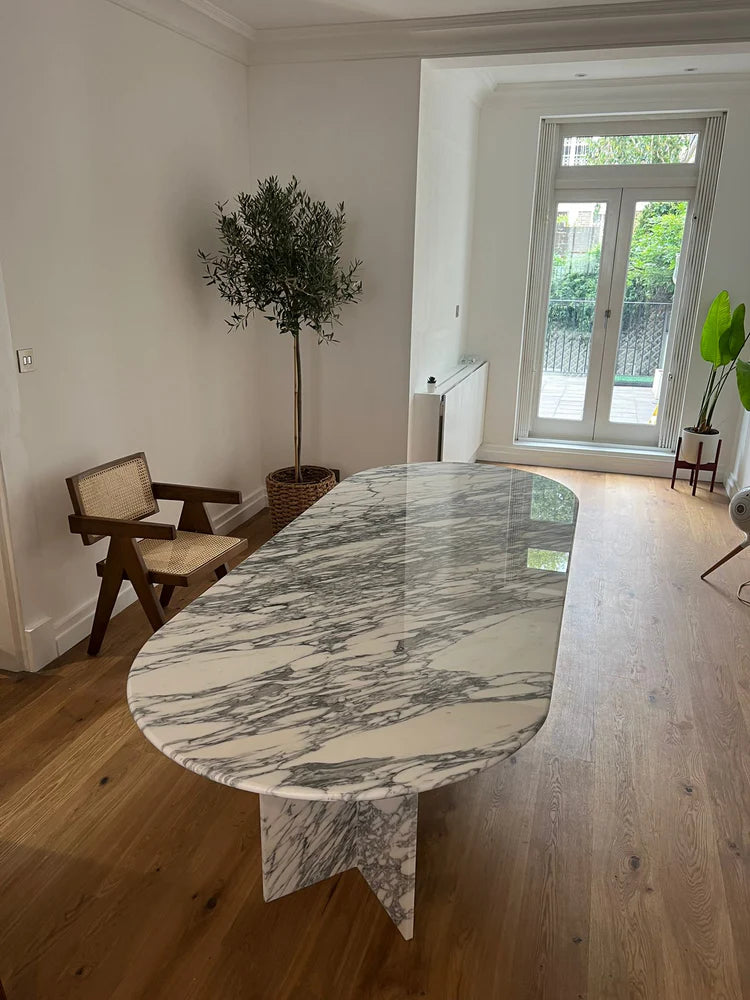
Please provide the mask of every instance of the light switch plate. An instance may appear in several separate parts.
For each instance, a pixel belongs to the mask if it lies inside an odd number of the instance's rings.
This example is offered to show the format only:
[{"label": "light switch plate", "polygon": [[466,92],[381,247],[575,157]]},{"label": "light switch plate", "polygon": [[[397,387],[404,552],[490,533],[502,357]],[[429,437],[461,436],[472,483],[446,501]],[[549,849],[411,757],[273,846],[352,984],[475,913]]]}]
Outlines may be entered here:
[{"label": "light switch plate", "polygon": [[17,361],[20,374],[21,373],[25,373],[36,370],[35,369],[33,349],[29,348],[25,348],[17,350]]}]

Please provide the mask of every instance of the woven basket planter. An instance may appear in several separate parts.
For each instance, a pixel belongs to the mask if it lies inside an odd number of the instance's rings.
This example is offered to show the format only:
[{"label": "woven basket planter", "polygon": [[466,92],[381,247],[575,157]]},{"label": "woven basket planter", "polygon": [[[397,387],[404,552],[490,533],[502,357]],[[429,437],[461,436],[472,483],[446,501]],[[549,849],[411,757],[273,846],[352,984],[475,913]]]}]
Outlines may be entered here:
[{"label": "woven basket planter", "polygon": [[295,483],[294,467],[284,468],[271,473],[266,477],[266,484],[270,515],[274,532],[278,532],[336,486],[335,474],[329,469],[316,466],[302,466],[302,483]]}]

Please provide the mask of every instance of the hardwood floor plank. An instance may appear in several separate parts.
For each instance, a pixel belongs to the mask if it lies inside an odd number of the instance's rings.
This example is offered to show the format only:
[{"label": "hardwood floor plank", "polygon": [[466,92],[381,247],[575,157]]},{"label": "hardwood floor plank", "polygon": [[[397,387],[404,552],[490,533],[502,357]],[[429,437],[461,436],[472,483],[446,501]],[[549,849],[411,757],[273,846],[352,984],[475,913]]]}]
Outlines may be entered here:
[{"label": "hardwood floor plank", "polygon": [[611,677],[603,672],[597,716],[592,856],[591,934],[589,953],[589,995],[604,1000],[681,996],[667,991],[664,945],[661,929],[662,908],[654,886],[656,872],[653,865],[654,837],[648,822],[650,804],[644,800],[651,788],[640,781],[638,750],[644,739],[638,712],[634,712],[630,690],[632,681],[610,686]]},{"label": "hardwood floor plank", "polygon": [[[744,845],[750,844],[750,729],[744,709],[748,664],[750,660],[746,633],[735,627],[735,610],[743,607],[718,585],[709,586],[695,579],[703,567],[692,550],[685,555],[692,565],[678,584],[667,588],[663,599],[674,616],[684,615],[684,625],[679,634],[666,635],[667,657],[684,667],[687,682],[675,688],[675,697],[690,701],[689,719],[679,732],[691,741],[692,755],[682,774],[677,776],[681,792],[688,789],[691,808],[679,827],[679,853],[696,867],[702,861],[689,837],[709,836],[712,865],[718,865],[725,902],[698,938],[696,953],[702,957],[702,978],[717,996],[750,996],[750,954],[746,943],[750,940],[750,855]],[[705,510],[693,530],[697,541],[730,547],[735,537],[728,520],[715,526],[705,524]],[[712,916],[706,901],[698,897],[692,905],[697,912],[682,936]],[[730,959],[736,970],[729,983],[714,982],[716,966],[720,970]],[[694,891],[718,879],[713,869],[710,878],[703,873]],[[726,939],[734,941],[733,953],[720,961]],[[724,570],[724,575],[742,573],[741,564]],[[672,539],[658,539],[657,546],[662,547]],[[709,632],[702,624],[709,619],[713,625]],[[726,781],[730,773],[736,780]]]},{"label": "hardwood floor plank", "polygon": [[[150,631],[139,606],[131,606],[113,620],[99,659],[87,658],[83,642],[39,675],[0,675],[0,974],[10,1000],[503,1000],[734,1000],[750,996],[750,610],[736,600],[736,586],[750,575],[750,557],[739,556],[702,584],[698,574],[736,543],[724,496],[700,490],[694,499],[683,482],[672,492],[666,480],[544,469],[579,494],[581,508],[550,715],[539,735],[510,760],[468,781],[426,794],[421,803],[415,940],[403,942],[358,873],[348,872],[268,905],[261,900],[257,798],[188,773],[151,748],[131,721],[124,698],[127,669]],[[265,514],[249,523],[244,532],[255,548],[271,534]],[[173,614],[199,592],[175,594]]]},{"label": "hardwood floor plank", "polygon": [[516,934],[513,981],[518,1000],[575,1000],[586,993],[588,978],[588,955],[590,928],[591,860],[593,769],[592,764],[545,753],[543,760],[524,887],[524,909],[523,932]]}]

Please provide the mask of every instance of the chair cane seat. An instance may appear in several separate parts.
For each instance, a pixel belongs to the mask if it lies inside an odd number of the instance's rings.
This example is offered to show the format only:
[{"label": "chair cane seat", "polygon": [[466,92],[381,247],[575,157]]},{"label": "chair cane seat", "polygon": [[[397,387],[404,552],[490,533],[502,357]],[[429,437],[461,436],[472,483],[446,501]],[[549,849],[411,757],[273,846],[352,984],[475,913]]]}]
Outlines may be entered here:
[{"label": "chair cane seat", "polygon": [[246,544],[245,539],[230,536],[212,535],[178,530],[176,540],[143,539],[138,543],[147,570],[154,574],[174,576],[188,576],[207,564]]},{"label": "chair cane seat", "polygon": [[[66,479],[74,513],[69,518],[71,532],[79,534],[85,546],[109,538],[107,557],[96,563],[97,574],[102,578],[87,652],[94,657],[99,652],[123,582],[130,581],[153,630],[158,630],[166,622],[166,611],[176,587],[190,587],[195,579],[212,571],[217,581],[227,574],[230,563],[247,554],[248,539],[214,534],[205,504],[241,505],[243,496],[237,490],[152,481],[145,454],[139,452],[95,467]],[[178,530],[165,523],[139,523],[159,511],[157,498],[183,503]],[[162,585],[157,598],[153,585]]]}]

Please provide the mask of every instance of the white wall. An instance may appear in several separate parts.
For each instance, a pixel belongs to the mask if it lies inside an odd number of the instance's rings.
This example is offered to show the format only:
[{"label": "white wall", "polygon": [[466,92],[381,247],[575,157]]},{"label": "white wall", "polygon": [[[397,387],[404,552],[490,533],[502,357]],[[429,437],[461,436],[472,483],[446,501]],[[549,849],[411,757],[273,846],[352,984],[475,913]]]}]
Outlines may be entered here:
[{"label": "white wall", "polygon": [[[104,0],[27,0],[0,6],[0,132],[4,144],[0,190],[0,250],[13,346],[35,348],[38,371],[13,380],[14,395],[0,398],[0,416],[10,412],[19,429],[0,443],[6,470],[25,626],[65,645],[86,634],[98,585],[92,563],[103,554],[67,534],[65,475],[143,447],[158,478],[239,486],[259,506],[263,473],[292,461],[291,344],[263,320],[236,336],[223,333],[226,310],[214,290],[203,286],[194,250],[214,242],[212,205],[274,172],[285,180],[294,172],[315,197],[346,203],[349,220],[344,254],[364,258],[364,299],[344,311],[339,344],[317,346],[312,336],[305,340],[305,461],[354,470],[406,459],[411,366],[414,385],[467,350],[492,362],[485,441],[509,446],[512,439],[539,114],[582,110],[552,86],[524,105],[514,87],[487,101],[480,119],[473,234],[471,220],[475,111],[469,95],[426,73],[424,146],[433,156],[419,163],[423,203],[417,225],[417,277],[414,345],[411,337],[421,60],[410,58],[246,67]],[[745,169],[750,159],[750,103],[745,90],[697,86],[686,92],[673,83],[575,89],[590,111],[628,101],[629,108],[729,107],[731,111],[704,300],[726,285],[736,300],[747,295],[744,247],[750,216]],[[736,408],[728,394],[723,415],[729,456]],[[700,395],[701,366],[697,365],[689,386],[691,403]]]},{"label": "white wall", "polygon": [[[479,113],[484,85],[480,74],[435,68],[425,61],[422,66],[420,103],[412,326],[410,364],[411,395],[426,388],[427,378],[434,375],[439,382],[455,369],[465,349],[470,308],[469,287]],[[409,458],[421,457],[418,437],[412,424],[414,413],[410,406]]]},{"label": "white wall", "polygon": [[53,636],[61,636],[63,645],[85,634],[98,585],[93,562],[102,556],[101,545],[88,550],[67,531],[68,498],[63,477],[120,455],[144,448],[156,478],[238,487],[250,493],[261,484],[252,338],[223,332],[225,310],[214,290],[203,287],[195,248],[213,243],[213,204],[246,184],[248,155],[246,67],[103,0],[26,0],[0,9],[0,131],[3,153],[0,193],[0,254],[14,347],[34,347],[37,372],[18,377],[21,434],[28,462],[24,501],[33,527],[13,536],[27,628],[50,618]]},{"label": "white wall", "polygon": [[745,413],[742,421],[736,450],[730,473],[726,480],[727,491],[730,495],[740,489],[750,487],[750,414]]},{"label": "white wall", "polygon": [[[419,134],[411,359],[412,391],[424,388],[428,376],[435,375],[439,380],[456,367],[465,345],[468,315],[471,307],[468,295],[470,255],[474,210],[475,173],[481,86],[470,73],[436,69],[425,62],[422,69]],[[459,317],[454,316],[456,305],[460,306]]]},{"label": "white wall", "polygon": [[[28,469],[28,460],[21,434],[20,403],[17,374],[2,274],[0,269],[0,653],[6,654],[0,657],[5,669],[21,669],[27,665],[28,655],[21,638],[22,617],[19,601],[19,582],[22,578],[31,583],[29,574],[13,560],[14,547],[33,537],[35,523],[26,499],[25,483]],[[11,535],[11,521],[13,525],[13,539]]]},{"label": "white wall", "polygon": [[[343,200],[349,217],[344,249],[345,260],[355,256],[363,258],[364,299],[344,308],[338,343],[317,346],[313,334],[304,338],[304,425],[303,462],[339,467],[345,475],[367,467],[405,461],[406,451],[420,64],[418,59],[373,60],[253,67],[249,74],[251,157],[251,189],[258,179],[275,173],[285,182],[294,173],[313,196],[334,204]],[[262,387],[261,432],[265,472],[292,462],[292,344],[264,320],[257,320],[254,335],[259,348],[258,373]]]},{"label": "white wall", "polygon": [[[539,120],[544,115],[710,109],[725,108],[729,111],[724,152],[700,307],[700,320],[716,292],[727,287],[734,301],[750,300],[746,233],[750,230],[750,199],[747,195],[747,165],[750,160],[750,87],[745,80],[713,81],[689,79],[682,80],[624,81],[594,81],[574,87],[553,84],[503,87],[484,103],[480,121],[475,227],[473,244],[468,349],[490,359],[490,380],[482,457],[511,459],[523,320]],[[717,421],[723,433],[723,474],[730,466],[737,439],[739,403],[730,385],[717,409]],[[684,420],[690,422],[701,398],[706,372],[697,341],[689,377]],[[671,462],[664,460],[652,470],[665,474]],[[600,458],[583,458],[584,462],[600,464]]]},{"label": "white wall", "polygon": [[15,662],[17,653],[15,637],[12,625],[10,602],[8,591],[4,561],[4,552],[0,548],[0,668],[4,668],[11,661]]}]

